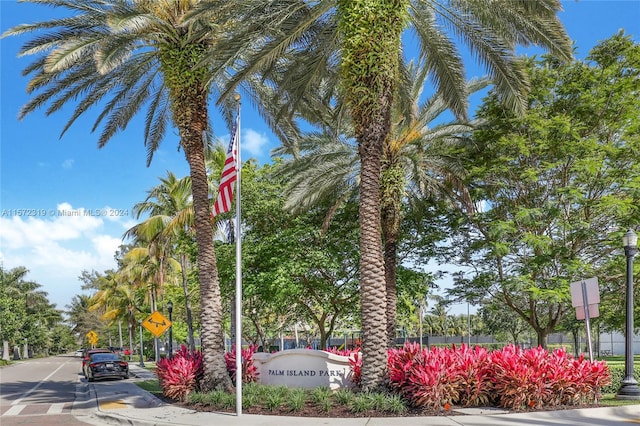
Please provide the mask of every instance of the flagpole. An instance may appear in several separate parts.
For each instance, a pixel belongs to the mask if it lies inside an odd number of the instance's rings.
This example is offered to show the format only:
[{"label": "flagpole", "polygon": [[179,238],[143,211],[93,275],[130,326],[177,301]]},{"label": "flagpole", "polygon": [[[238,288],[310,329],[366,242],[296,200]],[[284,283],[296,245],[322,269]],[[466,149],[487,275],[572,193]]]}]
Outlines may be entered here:
[{"label": "flagpole", "polygon": [[236,190],[236,222],[235,231],[236,253],[236,277],[235,300],[235,306],[236,334],[235,338],[236,356],[236,413],[239,417],[242,413],[242,380],[243,376],[242,363],[242,276],[241,253],[241,172],[242,165],[241,158],[241,137],[240,122],[241,98],[239,94],[235,94],[235,99],[238,103],[237,108],[237,121],[236,125],[237,149],[236,165],[237,169]]}]

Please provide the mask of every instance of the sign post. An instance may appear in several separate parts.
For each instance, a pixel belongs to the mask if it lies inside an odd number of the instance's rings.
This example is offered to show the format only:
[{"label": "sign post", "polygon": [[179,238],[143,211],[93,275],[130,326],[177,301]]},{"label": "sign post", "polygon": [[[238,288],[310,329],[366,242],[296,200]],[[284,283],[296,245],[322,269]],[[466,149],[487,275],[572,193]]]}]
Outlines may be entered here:
[{"label": "sign post", "polygon": [[161,336],[171,325],[171,322],[158,311],[155,311],[141,323],[145,328],[149,331],[157,338]]},{"label": "sign post", "polygon": [[572,299],[572,306],[576,308],[576,318],[579,320],[585,320],[587,335],[587,343],[590,361],[593,362],[593,355],[591,333],[590,322],[590,318],[595,318],[599,316],[599,304],[600,300],[597,277],[570,283],[570,288]]}]

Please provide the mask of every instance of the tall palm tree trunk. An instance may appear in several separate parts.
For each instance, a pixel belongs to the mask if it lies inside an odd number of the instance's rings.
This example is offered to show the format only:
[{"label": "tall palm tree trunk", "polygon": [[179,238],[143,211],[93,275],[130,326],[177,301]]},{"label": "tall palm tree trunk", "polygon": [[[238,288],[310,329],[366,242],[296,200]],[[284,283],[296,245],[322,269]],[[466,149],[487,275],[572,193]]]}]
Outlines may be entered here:
[{"label": "tall palm tree trunk", "polygon": [[227,372],[224,357],[224,344],[222,324],[223,317],[218,273],[213,242],[213,230],[210,218],[211,212],[209,204],[207,175],[206,173],[203,135],[207,126],[207,96],[203,93],[190,103],[183,102],[179,104],[188,107],[174,112],[186,158],[190,166],[194,213],[194,225],[196,233],[198,273],[200,289],[201,327],[202,350],[204,361],[204,375],[201,386],[204,391],[216,389],[232,390],[231,380]]},{"label": "tall palm tree trunk", "polygon": [[[359,210],[360,242],[361,259],[360,264],[361,298],[361,310],[363,341],[362,385],[364,389],[374,389],[382,385],[387,362],[386,287],[380,228],[380,175],[383,140],[387,132],[375,125],[369,125],[358,138],[361,161],[361,189]],[[371,124],[384,122],[384,120],[375,121]],[[391,120],[387,117],[387,124]]]},{"label": "tall palm tree trunk", "polygon": [[362,386],[364,390],[373,390],[384,385],[387,362],[386,287],[382,250],[380,196],[381,163],[384,144],[391,128],[391,112],[395,79],[398,74],[398,59],[400,55],[400,35],[405,25],[408,0],[389,0],[376,2],[369,0],[338,0],[339,28],[343,35],[343,49],[341,69],[343,87],[352,117],[361,161],[361,174],[359,216],[361,257],[360,262],[361,314],[363,342]]},{"label": "tall palm tree trunk", "polygon": [[383,255],[384,259],[385,282],[386,290],[386,301],[387,339],[389,348],[394,348],[396,344],[396,336],[397,322],[396,317],[397,305],[396,282],[397,258],[397,245],[398,233],[393,231],[398,220],[399,216],[387,211],[391,209],[382,208],[382,232],[384,243]]},{"label": "tall palm tree trunk", "polygon": [[405,186],[404,171],[394,158],[393,153],[385,152],[382,168],[381,203],[381,230],[384,243],[383,252],[385,269],[386,297],[387,304],[386,309],[388,348],[394,348],[396,344],[397,314],[396,272],[397,268],[397,243],[399,238],[401,218],[401,195]]},{"label": "tall palm tree trunk", "polygon": [[185,303],[186,317],[189,347],[191,351],[195,351],[195,342],[193,328],[193,319],[191,303],[188,287],[187,272],[187,256],[183,252],[180,256],[181,263],[182,277],[182,282],[183,292],[185,299]]}]

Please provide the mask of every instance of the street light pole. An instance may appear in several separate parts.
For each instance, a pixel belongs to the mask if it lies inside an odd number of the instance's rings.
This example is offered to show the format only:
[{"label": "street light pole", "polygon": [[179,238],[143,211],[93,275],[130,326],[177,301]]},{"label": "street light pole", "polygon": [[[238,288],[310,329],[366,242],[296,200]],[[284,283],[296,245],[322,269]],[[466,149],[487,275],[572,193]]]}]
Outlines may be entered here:
[{"label": "street light pole", "polygon": [[139,359],[139,366],[145,369],[145,365],[143,359],[143,337],[142,326],[142,322],[140,322],[139,325],[140,344]]},{"label": "street light pole", "polygon": [[637,236],[634,231],[630,229],[623,237],[623,243],[626,259],[626,322],[625,345],[625,377],[622,381],[621,386],[616,397],[617,399],[632,400],[640,400],[640,389],[634,375],[634,365],[633,343],[632,341],[634,328],[633,323],[634,309],[633,296],[633,257],[638,253],[637,244]]},{"label": "street light pole", "polygon": [[170,301],[168,301],[167,306],[168,311],[169,315],[169,321],[171,325],[169,327],[169,343],[168,350],[169,348],[168,358],[171,359],[172,357],[172,317],[173,303]]}]

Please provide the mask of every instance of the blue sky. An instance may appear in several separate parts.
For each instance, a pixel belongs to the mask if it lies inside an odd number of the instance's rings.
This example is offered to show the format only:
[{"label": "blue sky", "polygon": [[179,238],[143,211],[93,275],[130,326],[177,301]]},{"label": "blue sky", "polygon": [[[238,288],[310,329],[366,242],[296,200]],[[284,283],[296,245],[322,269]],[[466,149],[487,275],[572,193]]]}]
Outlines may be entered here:
[{"label": "blue sky", "polygon": [[[60,140],[59,135],[70,114],[70,107],[47,118],[42,110],[35,111],[21,121],[17,120],[18,110],[29,98],[26,92],[27,79],[21,76],[21,71],[33,58],[17,58],[17,51],[27,37],[11,37],[0,41],[0,261],[5,269],[23,265],[31,271],[27,278],[41,284],[52,302],[62,309],[81,291],[78,278],[83,270],[101,271],[115,267],[113,256],[125,230],[136,222],[131,213],[133,204],[144,200],[147,191],[158,184],[158,178],[171,171],[180,176],[188,175],[188,167],[182,151],[178,151],[178,139],[175,132],[170,132],[155,155],[151,167],[146,167],[146,151],[143,145],[141,120],[134,120],[125,131],[117,135],[102,149],[97,148],[98,135],[89,133],[96,115],[90,114],[76,122]],[[577,57],[581,58],[600,40],[606,39],[622,28],[636,40],[640,40],[640,0],[562,1],[564,11],[559,15],[577,48]],[[269,152],[279,144],[277,140],[246,101],[242,110],[242,160],[253,157],[262,162],[269,162]],[[40,21],[51,17],[52,9],[43,6],[0,0],[0,32],[19,24]],[[228,132],[221,120],[214,117],[214,132],[222,138],[228,138]],[[470,77],[483,75],[480,69],[470,66],[468,72]]]}]

